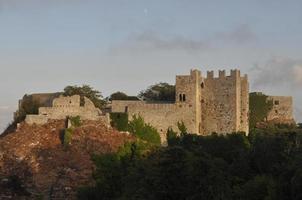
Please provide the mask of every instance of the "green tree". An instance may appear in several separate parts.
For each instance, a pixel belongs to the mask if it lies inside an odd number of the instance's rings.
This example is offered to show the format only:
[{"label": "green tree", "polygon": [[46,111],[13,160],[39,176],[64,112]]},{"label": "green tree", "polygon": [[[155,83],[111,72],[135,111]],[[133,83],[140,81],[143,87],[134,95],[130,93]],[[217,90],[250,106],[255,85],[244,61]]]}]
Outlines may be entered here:
[{"label": "green tree", "polygon": [[103,99],[102,93],[94,89],[88,85],[84,85],[82,86],[68,86],[64,88],[64,92],[63,95],[66,96],[80,95],[81,97],[81,105],[84,105],[84,97],[86,97],[92,101],[96,107],[102,109],[106,102]]},{"label": "green tree", "polygon": [[32,95],[24,95],[24,97],[22,99],[20,107],[15,117],[15,121],[18,123],[24,120],[26,116],[26,115],[31,114],[38,114],[40,105],[39,104],[36,100],[33,99]]},{"label": "green tree", "polygon": [[180,132],[180,136],[182,137],[186,135],[188,133],[187,128],[184,123],[183,121],[179,122],[178,121],[177,125]]},{"label": "green tree", "polygon": [[166,136],[167,134],[167,142],[169,146],[173,146],[173,145],[177,144],[178,140],[178,137],[177,132],[175,132],[172,128],[168,128],[167,132]]},{"label": "green tree", "polygon": [[128,131],[128,113],[110,113],[111,125],[113,127],[120,131]]},{"label": "green tree", "polygon": [[109,100],[112,100],[110,101],[115,100],[140,100],[135,96],[129,96],[126,94],[122,92],[118,92],[120,91],[116,92],[110,95]]},{"label": "green tree", "polygon": [[273,103],[272,100],[268,100],[268,96],[265,95],[261,93],[255,93],[250,93],[249,98],[249,102],[250,115],[249,119],[250,127],[251,129],[256,128],[258,122],[263,122],[267,116],[269,112],[272,108],[273,107]]},{"label": "green tree", "polygon": [[131,133],[137,137],[148,142],[152,144],[159,145],[161,144],[161,139],[159,134],[156,129],[149,124],[146,124],[144,120],[141,116],[134,115],[132,120],[129,122],[128,127],[129,132]]},{"label": "green tree", "polygon": [[175,85],[171,85],[167,83],[157,83],[159,84],[152,85],[145,90],[141,91],[138,96],[140,98],[151,101],[175,101]]}]

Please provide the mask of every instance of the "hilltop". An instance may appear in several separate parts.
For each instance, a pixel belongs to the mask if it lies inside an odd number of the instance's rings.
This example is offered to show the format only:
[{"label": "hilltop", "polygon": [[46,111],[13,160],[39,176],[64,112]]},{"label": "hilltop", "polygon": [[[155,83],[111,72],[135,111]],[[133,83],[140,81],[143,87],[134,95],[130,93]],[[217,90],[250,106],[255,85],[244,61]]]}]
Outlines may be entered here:
[{"label": "hilltop", "polygon": [[109,128],[101,122],[97,121],[83,121],[81,126],[74,129],[71,141],[71,145],[66,148],[62,143],[62,131],[65,127],[65,120],[50,120],[47,124],[31,126],[23,122],[16,131],[0,138],[0,191],[1,189],[0,199],[28,199],[45,197],[56,199],[74,199],[78,187],[84,185],[93,184],[92,174],[95,167],[91,159],[91,154],[98,154],[114,152],[127,141],[132,140],[131,136],[119,132],[111,128]]}]

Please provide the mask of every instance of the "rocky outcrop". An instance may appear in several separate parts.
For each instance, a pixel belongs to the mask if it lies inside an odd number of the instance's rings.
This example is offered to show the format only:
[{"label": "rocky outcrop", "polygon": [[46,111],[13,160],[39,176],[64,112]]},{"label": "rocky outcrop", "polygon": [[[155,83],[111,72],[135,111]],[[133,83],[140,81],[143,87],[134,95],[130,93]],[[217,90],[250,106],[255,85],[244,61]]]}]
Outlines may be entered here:
[{"label": "rocky outcrop", "polygon": [[30,125],[22,123],[16,132],[9,134],[4,137],[0,138],[0,199],[33,199],[37,198],[48,199],[75,199],[77,188],[81,186],[93,183],[92,176],[94,168],[94,164],[91,160],[91,154],[101,154],[115,151],[127,141],[134,139],[127,134],[123,134],[110,128],[100,121],[84,121],[82,125],[74,130],[72,136],[71,145],[66,149],[62,144],[62,131],[65,127],[65,120],[50,120],[47,124],[41,125]]}]

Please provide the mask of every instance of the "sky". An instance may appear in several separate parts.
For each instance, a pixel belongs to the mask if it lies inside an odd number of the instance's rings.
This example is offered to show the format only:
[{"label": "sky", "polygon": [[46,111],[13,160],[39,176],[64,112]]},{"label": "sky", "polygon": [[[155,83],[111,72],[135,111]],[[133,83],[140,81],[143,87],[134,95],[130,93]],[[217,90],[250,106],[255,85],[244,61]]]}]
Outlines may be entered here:
[{"label": "sky", "polygon": [[116,91],[122,91],[133,96],[153,83],[164,82],[175,83],[175,74],[188,74],[190,69],[197,68],[205,75],[207,70],[215,70],[224,69],[228,70],[236,68],[249,75],[250,91],[261,91],[271,95],[290,95],[294,97],[295,118],[302,122],[302,53],[302,0],[227,0],[103,0],[0,0],[0,131],[12,120],[12,114],[17,108],[18,101],[24,94],[62,91],[65,86],[88,84],[102,92],[103,96],[107,96]]}]

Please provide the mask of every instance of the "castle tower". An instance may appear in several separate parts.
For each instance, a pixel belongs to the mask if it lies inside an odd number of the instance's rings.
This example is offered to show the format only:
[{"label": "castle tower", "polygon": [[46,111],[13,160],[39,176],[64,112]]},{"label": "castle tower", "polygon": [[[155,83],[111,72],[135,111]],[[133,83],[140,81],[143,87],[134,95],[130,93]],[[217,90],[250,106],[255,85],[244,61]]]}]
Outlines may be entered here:
[{"label": "castle tower", "polygon": [[242,131],[248,133],[248,113],[249,107],[248,103],[249,97],[249,86],[247,76],[241,77],[239,70],[231,70],[230,74],[231,75],[227,76],[224,70],[219,72],[218,77],[214,77],[213,71],[208,72],[205,81],[205,89],[203,94],[202,92],[202,101],[205,101],[202,105],[202,115],[203,134],[210,134],[214,132],[219,133],[226,133],[237,132]]},{"label": "castle tower", "polygon": [[189,132],[195,133],[199,133],[199,129],[201,121],[200,116],[201,116],[201,112],[200,110],[201,106],[200,102],[201,84],[202,80],[201,73],[200,71],[195,69],[196,70],[191,70],[190,75],[180,76],[176,76],[176,105],[179,107],[185,107],[184,111],[182,112],[187,112],[191,113],[192,118],[187,120],[186,119],[187,123],[184,124],[187,126]]}]

